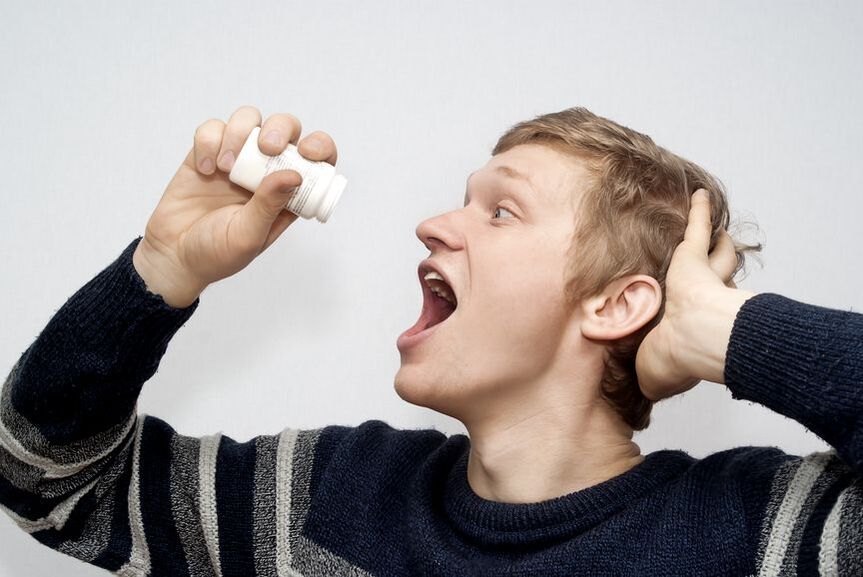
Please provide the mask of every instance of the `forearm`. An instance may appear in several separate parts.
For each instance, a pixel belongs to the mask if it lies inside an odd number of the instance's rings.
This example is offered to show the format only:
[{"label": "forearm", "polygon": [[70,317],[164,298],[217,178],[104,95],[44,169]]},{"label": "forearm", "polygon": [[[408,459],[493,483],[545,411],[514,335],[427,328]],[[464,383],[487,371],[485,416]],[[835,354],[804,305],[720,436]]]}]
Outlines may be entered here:
[{"label": "forearm", "polygon": [[18,415],[37,429],[34,434],[53,446],[61,447],[93,437],[127,421],[133,413],[143,383],[154,374],[172,336],[194,311],[197,303],[185,309],[173,309],[159,297],[147,291],[132,265],[133,241],[118,258],[66,301],[20,358],[6,382],[4,417]]},{"label": "forearm", "polygon": [[801,423],[834,447],[842,458],[859,473],[863,474],[863,321],[863,315],[799,302],[773,293],[763,293],[746,302],[736,316],[728,342],[724,379],[734,398],[754,401]]},{"label": "forearm", "polygon": [[[137,397],[144,382],[154,373],[171,337],[197,308],[173,309],[158,296],[147,292],[131,261],[136,238],[118,258],[66,301],[17,361],[4,382],[0,399],[0,509],[41,542],[71,556],[113,571],[136,560],[125,544],[129,534],[138,478],[143,420],[136,412]],[[154,456],[145,461],[158,475],[167,470],[169,458],[150,451]],[[94,549],[80,544],[92,541],[103,543]]]}]

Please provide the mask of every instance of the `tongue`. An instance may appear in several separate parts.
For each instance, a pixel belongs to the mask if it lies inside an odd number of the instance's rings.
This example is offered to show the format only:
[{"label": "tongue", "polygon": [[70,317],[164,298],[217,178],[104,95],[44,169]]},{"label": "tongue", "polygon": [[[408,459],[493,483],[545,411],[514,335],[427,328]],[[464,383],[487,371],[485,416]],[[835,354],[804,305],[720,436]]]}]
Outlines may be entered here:
[{"label": "tongue", "polygon": [[426,329],[442,322],[452,314],[456,307],[444,299],[433,295],[431,298],[428,314]]}]

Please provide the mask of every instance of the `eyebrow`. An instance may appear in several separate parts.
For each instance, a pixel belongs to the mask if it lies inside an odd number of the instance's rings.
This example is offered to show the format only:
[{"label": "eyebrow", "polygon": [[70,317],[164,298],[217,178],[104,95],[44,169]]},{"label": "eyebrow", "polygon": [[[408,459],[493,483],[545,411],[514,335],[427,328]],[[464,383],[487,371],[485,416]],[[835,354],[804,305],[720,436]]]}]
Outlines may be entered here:
[{"label": "eyebrow", "polygon": [[[502,175],[510,179],[516,180],[520,180],[526,183],[534,195],[538,196],[537,190],[534,186],[528,175],[512,167],[505,165],[500,165],[494,169],[494,172]],[[477,171],[470,174],[466,182],[465,203],[467,202],[468,197],[467,190],[470,180],[478,171]]]}]

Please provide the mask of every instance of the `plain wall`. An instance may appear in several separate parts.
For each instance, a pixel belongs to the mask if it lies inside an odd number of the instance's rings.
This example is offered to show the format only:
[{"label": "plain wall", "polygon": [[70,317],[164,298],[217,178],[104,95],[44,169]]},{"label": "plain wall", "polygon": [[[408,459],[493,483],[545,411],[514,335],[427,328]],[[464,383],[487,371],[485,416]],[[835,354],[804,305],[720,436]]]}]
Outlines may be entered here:
[{"label": "plain wall", "polygon": [[[226,120],[239,105],[255,105],[265,115],[287,111],[301,118],[305,132],[329,131],[339,146],[338,170],[348,178],[348,187],[330,222],[299,221],[244,271],[205,290],[196,313],[172,340],[158,372],[144,387],[138,411],[163,418],[185,435],[204,435],[220,430],[239,441],[291,427],[311,428],[380,418],[399,428],[435,427],[448,433],[465,432],[458,421],[403,402],[392,388],[399,361],[396,339],[419,315],[421,300],[415,266],[429,254],[414,234],[422,219],[462,206],[466,175],[485,164],[500,133],[520,120],[578,105],[650,135],[657,143],[704,166],[726,184],[734,217],[759,224],[763,267],[751,259],[742,287],[845,310],[863,307],[859,286],[861,183],[863,8],[856,2],[455,2],[137,2],[115,1],[0,2],[1,170],[0,253],[2,276],[0,367],[4,376],[60,306],[138,236],[191,144],[196,127],[211,116]],[[706,383],[655,406],[651,428],[635,436],[643,452],[678,447],[698,456],[741,445],[774,445],[797,455],[828,447],[797,423],[754,404],[733,400],[723,385]],[[95,576],[105,572],[45,548],[0,514],[0,577]]]}]

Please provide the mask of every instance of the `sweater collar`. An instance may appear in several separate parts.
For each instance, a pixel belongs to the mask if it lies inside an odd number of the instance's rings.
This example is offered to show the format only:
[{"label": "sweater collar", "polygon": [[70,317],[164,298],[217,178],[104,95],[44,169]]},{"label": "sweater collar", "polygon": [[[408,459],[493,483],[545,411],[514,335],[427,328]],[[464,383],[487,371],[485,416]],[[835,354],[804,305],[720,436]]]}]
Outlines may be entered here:
[{"label": "sweater collar", "polygon": [[447,475],[445,483],[444,506],[447,515],[457,530],[477,542],[489,545],[523,545],[539,541],[552,540],[581,533],[682,473],[695,459],[681,450],[660,450],[648,454],[642,462],[625,472],[598,484],[565,495],[535,503],[505,503],[486,500],[475,493],[468,483],[467,468],[470,445],[466,441]]}]

